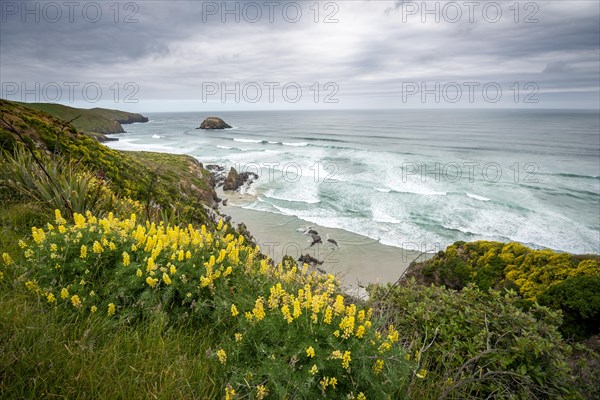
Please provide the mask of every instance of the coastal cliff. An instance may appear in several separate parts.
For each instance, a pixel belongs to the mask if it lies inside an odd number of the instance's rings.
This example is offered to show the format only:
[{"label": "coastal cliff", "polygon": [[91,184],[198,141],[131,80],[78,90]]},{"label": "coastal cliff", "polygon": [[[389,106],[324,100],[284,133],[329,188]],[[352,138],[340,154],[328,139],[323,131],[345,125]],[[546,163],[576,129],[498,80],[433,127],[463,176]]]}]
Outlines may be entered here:
[{"label": "coastal cliff", "polygon": [[84,109],[65,106],[60,104],[46,103],[18,103],[24,106],[30,108],[45,112],[57,118],[67,121],[72,121],[72,125],[79,131],[86,133],[101,140],[107,140],[101,135],[121,133],[126,132],[121,124],[141,123],[148,122],[148,118],[140,114],[101,108]]}]

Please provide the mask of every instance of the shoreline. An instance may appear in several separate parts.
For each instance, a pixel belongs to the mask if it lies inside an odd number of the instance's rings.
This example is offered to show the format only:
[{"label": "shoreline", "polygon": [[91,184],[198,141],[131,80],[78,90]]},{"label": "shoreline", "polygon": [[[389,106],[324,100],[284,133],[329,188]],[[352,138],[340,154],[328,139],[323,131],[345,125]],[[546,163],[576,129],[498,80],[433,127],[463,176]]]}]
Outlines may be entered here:
[{"label": "shoreline", "polygon": [[[297,260],[302,255],[307,254],[324,262],[319,268],[338,277],[345,291],[364,297],[364,287],[372,283],[394,283],[415,259],[426,260],[434,255],[417,251],[386,245],[365,236],[336,228],[329,228],[309,222],[297,217],[249,209],[243,207],[253,202],[254,197],[238,193],[224,192],[220,187],[216,192],[220,198],[227,199],[228,205],[219,207],[219,212],[223,215],[231,217],[231,223],[237,224],[244,223],[259,245],[262,252],[272,258],[276,263],[280,262],[284,255],[288,255]],[[310,227],[318,232],[324,242],[310,247],[311,237],[303,232]],[[338,242],[338,247],[326,241],[327,235]]]}]

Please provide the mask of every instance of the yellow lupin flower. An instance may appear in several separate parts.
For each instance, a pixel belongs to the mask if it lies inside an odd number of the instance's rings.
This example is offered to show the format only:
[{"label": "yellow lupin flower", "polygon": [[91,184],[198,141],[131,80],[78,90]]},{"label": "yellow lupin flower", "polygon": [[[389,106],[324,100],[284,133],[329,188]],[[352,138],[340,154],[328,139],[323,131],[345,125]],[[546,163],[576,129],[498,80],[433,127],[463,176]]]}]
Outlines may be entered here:
[{"label": "yellow lupin flower", "polygon": [[236,394],[235,390],[230,386],[228,384],[226,388],[226,393],[225,400],[232,400],[235,398]]},{"label": "yellow lupin flower", "polygon": [[357,318],[358,322],[363,322],[365,318],[365,312],[364,310],[360,310],[358,313],[358,317]]},{"label": "yellow lupin flower", "polygon": [[85,227],[86,222],[86,218],[82,215],[77,213],[74,213],[73,217],[76,227],[81,228]]},{"label": "yellow lupin flower", "polygon": [[146,279],[146,283],[151,287],[153,287],[158,283],[158,279],[157,278],[147,277]]},{"label": "yellow lupin flower", "polygon": [[103,252],[104,250],[102,246],[98,241],[94,241],[92,248],[93,252],[97,254],[99,254]]},{"label": "yellow lupin flower", "polygon": [[81,301],[78,295],[73,295],[71,298],[71,302],[74,307],[79,308],[82,306]]},{"label": "yellow lupin flower", "polygon": [[387,335],[388,340],[392,343],[398,342],[399,338],[399,334],[397,330],[396,331],[393,325],[390,325],[388,331],[388,337]]},{"label": "yellow lupin flower", "polygon": [[325,311],[324,322],[327,324],[331,324],[332,320],[333,313],[333,309],[329,306],[328,305]]},{"label": "yellow lupin flower", "polygon": [[263,297],[261,296],[256,300],[255,305],[255,306],[252,311],[253,316],[255,317],[257,321],[260,321],[265,318],[266,314],[264,310]]},{"label": "yellow lupin flower", "polygon": [[166,285],[171,285],[172,282],[168,274],[167,273],[163,273],[162,279]]},{"label": "yellow lupin flower", "polygon": [[242,340],[243,338],[243,334],[241,333],[235,333],[234,335],[236,343],[237,342],[243,341]]},{"label": "yellow lupin flower", "polygon": [[43,230],[44,229],[39,229],[35,227],[32,227],[32,236],[34,240],[35,243],[40,244],[45,241],[46,238],[45,233]]},{"label": "yellow lupin flower", "polygon": [[391,344],[388,342],[386,341],[382,343],[378,349],[378,351],[382,354],[387,351],[391,349]]},{"label": "yellow lupin flower", "polygon": [[91,313],[95,313],[97,311],[97,307],[94,305],[95,306],[91,306],[90,311]]},{"label": "yellow lupin flower", "polygon": [[293,303],[293,315],[294,319],[298,318],[302,313],[301,308],[301,304],[299,300],[297,298]]},{"label": "yellow lupin flower", "polygon": [[334,306],[334,310],[336,315],[338,315],[342,314],[345,310],[344,302],[344,298],[340,295],[337,295],[336,298]]},{"label": "yellow lupin flower", "polygon": [[257,388],[257,399],[260,400],[264,399],[268,394],[269,393],[267,387],[263,385],[258,385]]},{"label": "yellow lupin flower", "polygon": [[52,304],[52,303],[56,302],[56,299],[53,293],[49,293],[46,295],[48,303]]},{"label": "yellow lupin flower", "polygon": [[147,261],[147,265],[146,272],[149,272],[154,270],[157,269],[154,262],[154,258],[150,257],[149,257]]},{"label": "yellow lupin flower", "polygon": [[39,290],[40,290],[36,280],[32,281],[30,280],[25,282],[25,287],[29,290],[38,294]]},{"label": "yellow lupin flower", "polygon": [[357,338],[362,338],[364,336],[365,332],[365,327],[362,325],[360,325],[357,329],[355,334]]},{"label": "yellow lupin flower", "polygon": [[337,378],[333,377],[323,377],[319,384],[324,392],[326,390],[328,386],[330,386],[334,389],[335,389],[337,382]]},{"label": "yellow lupin flower", "polygon": [[378,358],[373,366],[373,370],[376,375],[380,373],[383,369],[384,364],[384,360]]},{"label": "yellow lupin flower", "polygon": [[416,376],[421,379],[424,379],[427,375],[427,371],[426,369],[422,369],[416,373]]},{"label": "yellow lupin flower", "polygon": [[234,305],[236,304],[232,304],[231,307],[231,314],[234,318],[235,317],[240,314],[239,313],[239,312],[236,306]]},{"label": "yellow lupin flower", "polygon": [[342,358],[342,368],[347,369],[345,370],[349,369],[350,364],[351,360],[351,352],[349,351],[345,351]]},{"label": "yellow lupin flower", "polygon": [[311,346],[306,349],[306,353],[309,358],[314,358],[315,356],[315,351],[313,347]]},{"label": "yellow lupin flower", "polygon": [[309,373],[312,373],[310,374],[315,375],[319,371],[317,366],[316,364],[314,365],[310,368]]},{"label": "yellow lupin flower", "polygon": [[220,349],[217,352],[217,356],[219,361],[223,364],[225,364],[227,359],[227,355],[225,351],[226,350]]},{"label": "yellow lupin flower", "polygon": [[366,400],[366,397],[364,393],[362,392],[361,392],[357,395],[356,400]]},{"label": "yellow lupin flower", "polygon": [[80,257],[81,259],[85,259],[87,256],[87,247],[86,245],[82,245],[80,249]]},{"label": "yellow lupin flower", "polygon": [[108,306],[107,314],[110,315],[114,315],[116,312],[116,307],[114,303],[110,303]]},{"label": "yellow lupin flower", "polygon": [[62,288],[60,294],[61,298],[63,299],[67,299],[69,297],[69,293],[67,288]]},{"label": "yellow lupin flower", "polygon": [[123,260],[123,262],[124,266],[128,266],[130,263],[130,257],[128,253],[124,251],[122,254]]},{"label": "yellow lupin flower", "polygon": [[343,332],[343,333],[342,337],[347,339],[351,336],[354,330],[355,322],[355,317],[353,316],[345,316],[342,320],[339,325],[339,327]]},{"label": "yellow lupin flower", "polygon": [[3,261],[6,266],[11,265],[13,261],[9,254],[7,253],[3,253],[2,256]]},{"label": "yellow lupin flower", "polygon": [[291,314],[290,313],[289,306],[286,304],[281,307],[281,310],[283,317],[288,323],[289,324],[293,322],[293,318]]}]

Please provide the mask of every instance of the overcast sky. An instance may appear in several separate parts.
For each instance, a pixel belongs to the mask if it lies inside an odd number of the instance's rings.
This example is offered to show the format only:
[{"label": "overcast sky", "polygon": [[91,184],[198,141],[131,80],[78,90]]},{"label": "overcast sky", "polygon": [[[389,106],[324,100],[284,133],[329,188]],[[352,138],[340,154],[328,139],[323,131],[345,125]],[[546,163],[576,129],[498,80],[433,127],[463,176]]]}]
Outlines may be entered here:
[{"label": "overcast sky", "polygon": [[431,1],[427,2],[389,1],[259,1],[255,2],[145,1],[127,2],[1,1],[0,29],[0,69],[3,99],[56,102],[85,108],[99,106],[143,112],[331,108],[473,108],[484,107],[541,108],[599,108],[600,78],[600,1]]}]

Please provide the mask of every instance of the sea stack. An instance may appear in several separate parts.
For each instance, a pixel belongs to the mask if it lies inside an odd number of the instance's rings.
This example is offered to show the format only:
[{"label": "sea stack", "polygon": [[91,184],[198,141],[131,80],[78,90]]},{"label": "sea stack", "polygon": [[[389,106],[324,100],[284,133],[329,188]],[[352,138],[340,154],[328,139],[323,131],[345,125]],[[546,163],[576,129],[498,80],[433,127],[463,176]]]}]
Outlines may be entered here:
[{"label": "sea stack", "polygon": [[238,173],[232,166],[230,170],[224,181],[223,190],[228,191],[240,191],[241,188],[245,186],[246,188],[250,186],[255,180],[260,179],[258,175],[252,172],[246,172]]},{"label": "sea stack", "polygon": [[225,121],[218,117],[207,117],[201,124],[199,128],[196,129],[226,129],[233,128],[225,122]]}]

